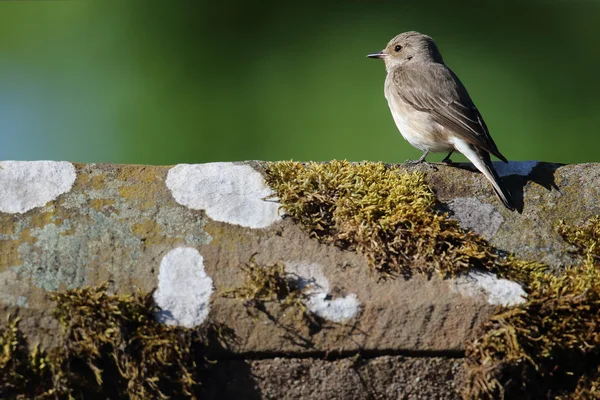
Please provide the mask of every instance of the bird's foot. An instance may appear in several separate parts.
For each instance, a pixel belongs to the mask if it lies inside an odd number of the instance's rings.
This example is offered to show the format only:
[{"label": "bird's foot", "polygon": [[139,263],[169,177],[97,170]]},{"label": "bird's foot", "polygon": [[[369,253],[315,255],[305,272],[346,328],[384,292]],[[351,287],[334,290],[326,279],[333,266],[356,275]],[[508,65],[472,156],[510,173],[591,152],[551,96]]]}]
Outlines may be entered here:
[{"label": "bird's foot", "polygon": [[419,165],[421,164],[426,166],[436,171],[439,169],[433,164],[426,161],[422,159],[417,159],[419,160],[407,160],[403,163],[410,165]]}]

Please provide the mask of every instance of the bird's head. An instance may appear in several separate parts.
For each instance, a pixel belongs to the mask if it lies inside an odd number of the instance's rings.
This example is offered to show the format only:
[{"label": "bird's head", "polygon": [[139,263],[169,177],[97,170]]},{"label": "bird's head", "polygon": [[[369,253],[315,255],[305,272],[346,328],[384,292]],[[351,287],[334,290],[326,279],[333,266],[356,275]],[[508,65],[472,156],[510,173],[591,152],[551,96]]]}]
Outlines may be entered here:
[{"label": "bird's head", "polygon": [[442,57],[433,39],[429,36],[416,32],[413,31],[400,34],[393,38],[387,45],[385,49],[377,53],[370,54],[366,57],[373,58],[383,59],[387,70],[389,71],[398,66],[404,65],[409,62],[419,61],[443,63]]}]

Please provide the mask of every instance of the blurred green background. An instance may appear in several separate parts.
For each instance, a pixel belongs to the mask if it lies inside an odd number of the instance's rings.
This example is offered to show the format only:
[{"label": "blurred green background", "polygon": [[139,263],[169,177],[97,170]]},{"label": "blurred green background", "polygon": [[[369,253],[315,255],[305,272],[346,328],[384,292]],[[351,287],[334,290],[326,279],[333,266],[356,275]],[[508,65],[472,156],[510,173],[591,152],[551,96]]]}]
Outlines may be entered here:
[{"label": "blurred green background", "polygon": [[[383,95],[384,63],[365,58],[367,53],[378,51],[397,33],[414,29],[435,37],[447,64],[459,75],[482,113],[501,152],[511,160],[540,160],[569,163],[599,161],[600,91],[600,1],[417,1],[253,2],[238,0],[204,1],[89,1],[0,1],[0,159],[50,159],[74,161],[159,164],[256,159],[269,160],[320,160],[339,159],[399,162],[421,155],[398,134]],[[438,162],[442,154],[429,157]]]}]

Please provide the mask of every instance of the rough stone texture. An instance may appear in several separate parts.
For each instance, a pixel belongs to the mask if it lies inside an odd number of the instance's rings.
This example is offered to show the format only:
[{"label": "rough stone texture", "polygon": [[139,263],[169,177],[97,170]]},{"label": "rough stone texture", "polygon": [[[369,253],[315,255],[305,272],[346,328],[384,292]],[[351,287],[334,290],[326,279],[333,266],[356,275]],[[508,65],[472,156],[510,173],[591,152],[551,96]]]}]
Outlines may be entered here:
[{"label": "rough stone texture", "polygon": [[512,193],[518,212],[511,212],[500,205],[487,181],[468,164],[456,164],[452,166],[439,165],[437,172],[422,166],[411,168],[423,170],[440,200],[445,203],[451,214],[462,224],[485,237],[495,246],[501,249],[515,253],[518,257],[529,260],[539,260],[556,268],[576,262],[570,252],[570,248],[556,232],[556,226],[561,219],[569,224],[580,225],[591,217],[600,214],[600,164],[565,165],[528,161],[521,163],[511,162],[508,168],[502,163],[494,163],[502,171],[503,180]]},{"label": "rough stone texture", "polygon": [[[190,190],[180,205],[166,183],[170,167],[73,164],[77,175],[71,189],[64,193],[65,181],[52,183],[60,188],[47,200],[47,187],[38,197],[25,179],[21,188],[15,175],[10,175],[15,165],[20,176],[29,176],[20,164],[4,164],[2,172],[11,184],[2,197],[9,200],[0,216],[0,324],[8,313],[20,315],[22,328],[33,343],[40,342],[43,348],[54,346],[59,332],[46,292],[110,282],[112,292],[152,291],[157,288],[162,258],[177,247],[194,249],[203,258],[203,271],[175,265],[176,270],[211,279],[214,287],[210,300],[210,319],[232,329],[233,335],[229,350],[238,358],[251,353],[267,359],[260,361],[225,361],[225,370],[233,374],[238,367],[259,377],[255,390],[266,398],[405,398],[452,398],[456,360],[444,361],[427,357],[438,354],[460,356],[466,341],[495,308],[491,294],[482,286],[477,290],[457,290],[452,282],[421,277],[380,281],[370,274],[363,256],[320,244],[287,218],[279,218],[261,208],[261,215],[251,215],[251,209],[237,204],[274,201],[267,198],[270,192],[256,175],[261,172],[261,162],[219,164],[229,172],[219,175],[219,168],[209,168],[213,176],[205,181],[197,196],[209,196],[211,212],[193,208],[205,203]],[[521,212],[508,212],[495,197],[489,183],[468,165],[406,167],[423,171],[446,211],[467,227],[489,239],[493,245],[527,259],[544,261],[556,269],[576,261],[554,228],[560,220],[577,225],[600,212],[600,164],[564,165],[528,162],[502,166],[501,172]],[[306,306],[316,314],[314,323],[308,323],[292,310],[270,303],[263,312],[252,312],[243,302],[223,296],[226,290],[242,285],[246,276],[239,267],[254,257],[259,264],[283,262],[289,271],[297,271],[301,282],[313,279],[320,287]],[[417,354],[423,358],[381,357],[368,361],[357,370],[348,360],[326,361],[306,357],[319,353],[350,357],[360,350],[374,356],[385,354]],[[194,315],[193,324],[202,323],[205,314],[185,307],[209,307],[202,298],[174,307],[185,315]],[[29,210],[14,205],[15,193],[8,190],[27,192],[34,202],[43,199],[42,205]],[[280,356],[300,356],[304,359],[269,359]],[[185,289],[206,296],[207,289]],[[280,390],[283,381],[290,384],[283,395]],[[225,222],[210,219],[211,213]],[[428,383],[415,384],[418,377]],[[463,285],[478,279],[465,279]],[[227,210],[218,210],[221,202]],[[329,383],[324,376],[334,376]]]},{"label": "rough stone texture", "polygon": [[[211,319],[234,330],[235,337],[230,349],[238,353],[262,353],[345,352],[363,350],[394,351],[461,351],[475,326],[494,310],[483,293],[472,298],[453,291],[449,281],[416,276],[410,280],[398,279],[379,283],[370,273],[365,260],[361,255],[320,244],[289,219],[279,220],[263,230],[210,220],[202,210],[193,210],[177,203],[165,182],[169,168],[140,166],[76,165],[77,178],[72,189],[44,205],[24,213],[1,214],[2,238],[0,242],[0,310],[5,313],[18,311],[22,317],[22,326],[30,338],[50,347],[57,335],[46,335],[47,330],[56,329],[50,314],[51,306],[43,294],[47,291],[96,285],[109,281],[114,292],[151,291],[157,287],[161,261],[174,248],[185,247],[197,250],[202,257],[206,275],[212,280],[215,289],[211,299]],[[347,299],[357,299],[359,314],[350,319],[340,307],[340,318],[316,318],[316,324],[308,324],[294,312],[273,304],[267,305],[265,312],[250,317],[248,307],[239,300],[224,297],[222,292],[243,284],[246,276],[239,267],[250,260],[253,255],[260,264],[282,262],[296,271],[317,267],[320,276],[303,277],[326,283],[328,293],[320,293],[320,303],[307,305],[314,310]],[[240,198],[240,191],[234,189],[226,177],[204,190],[213,196],[216,190]],[[186,304],[181,304],[166,312],[202,315],[206,313],[185,310]],[[189,296],[182,296],[182,303],[190,300]],[[190,271],[190,280],[199,275]],[[259,191],[261,198],[269,192]],[[244,190],[251,195],[256,190]],[[183,265],[181,270],[192,271]],[[205,306],[192,301],[199,308]],[[258,173],[247,167],[251,174]]]},{"label": "rough stone texture", "polygon": [[395,356],[382,356],[369,359],[345,359],[333,361],[318,359],[277,358],[266,360],[236,360],[220,361],[211,372],[210,383],[205,389],[204,399],[238,398],[249,399],[327,399],[338,400],[355,399],[359,400],[392,399],[410,399],[451,400],[460,398],[460,389],[463,383],[462,360],[436,357],[422,358]]}]

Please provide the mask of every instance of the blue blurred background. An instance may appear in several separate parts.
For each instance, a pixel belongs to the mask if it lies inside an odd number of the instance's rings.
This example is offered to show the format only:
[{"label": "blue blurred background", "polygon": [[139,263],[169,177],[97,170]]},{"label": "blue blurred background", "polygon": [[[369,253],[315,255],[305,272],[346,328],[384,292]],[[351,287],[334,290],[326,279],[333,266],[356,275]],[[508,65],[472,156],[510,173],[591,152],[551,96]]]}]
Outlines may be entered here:
[{"label": "blue blurred background", "polygon": [[[50,159],[74,161],[161,164],[254,159],[271,160],[322,160],[339,159],[399,162],[421,155],[398,134],[383,95],[384,67],[381,61],[364,58],[368,53],[380,50],[397,33],[414,29],[434,36],[448,65],[460,76],[484,117],[501,152],[511,160],[540,160],[569,163],[599,161],[600,91],[600,1],[416,1],[252,2],[240,0],[202,1],[89,1],[20,1],[0,3],[0,159]],[[429,156],[435,162],[445,155]]]}]

